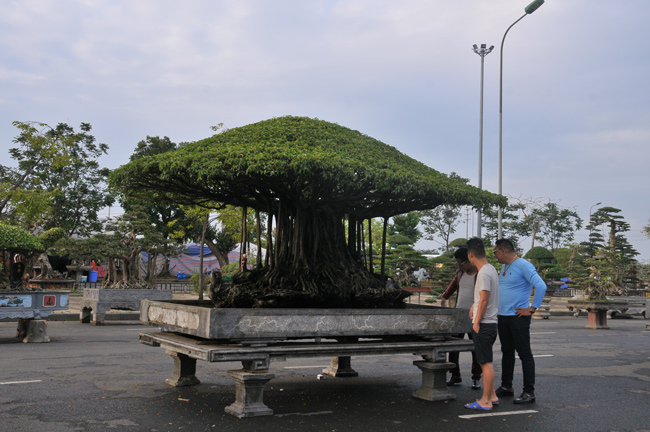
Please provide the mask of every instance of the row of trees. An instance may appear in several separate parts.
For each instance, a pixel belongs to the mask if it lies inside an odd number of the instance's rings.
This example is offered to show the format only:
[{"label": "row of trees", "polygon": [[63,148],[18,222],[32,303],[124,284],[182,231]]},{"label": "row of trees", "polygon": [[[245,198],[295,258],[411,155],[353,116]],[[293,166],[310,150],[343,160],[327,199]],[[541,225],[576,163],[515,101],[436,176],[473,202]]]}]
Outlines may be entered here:
[{"label": "row of trees", "polygon": [[[61,123],[55,127],[35,122],[13,122],[19,132],[9,153],[15,165],[0,165],[0,223],[5,227],[1,245],[10,253],[0,269],[0,285],[13,288],[20,282],[12,274],[13,254],[27,256],[29,267],[34,264],[38,253],[42,252],[39,239],[42,234],[55,228],[60,231],[59,242],[45,242],[51,253],[79,261],[94,259],[105,264],[107,268],[106,285],[117,287],[151,286],[154,277],[169,274],[168,259],[163,259],[163,269],[160,274],[155,270],[158,256],[169,258],[180,252],[186,241],[199,241],[204,233],[204,239],[223,267],[228,264],[228,253],[238,241],[240,210],[225,207],[215,214],[201,209],[160,202],[154,195],[146,200],[134,200],[107,187],[109,170],[100,166],[99,158],[109,152],[106,144],[97,143],[90,124],[82,123],[77,131],[67,124]],[[130,160],[175,150],[180,147],[168,138],[148,136],[136,145]],[[119,217],[100,218],[99,211],[118,202],[125,211]],[[148,270],[142,275],[139,269],[140,255],[144,250],[154,258],[148,261]],[[31,240],[22,246],[15,242],[17,238]],[[255,233],[250,233],[248,239],[255,239]]]},{"label": "row of trees", "polygon": [[[98,158],[108,153],[108,145],[96,143],[89,124],[82,123],[78,132],[63,122],[54,128],[41,123],[14,122],[19,131],[10,154],[17,166],[13,167],[0,165],[0,222],[24,229],[37,235],[53,227],[63,228],[65,241],[57,243],[58,253],[67,253],[78,259],[89,257],[102,260],[108,267],[107,283],[127,286],[135,278],[142,285],[149,287],[157,275],[155,259],[149,260],[149,267],[140,281],[139,256],[144,250],[154,257],[164,256],[162,275],[169,274],[168,258],[178,253],[187,241],[206,243],[224,268],[228,263],[228,252],[239,242],[259,242],[264,248],[273,249],[270,239],[277,234],[278,226],[273,227],[267,222],[268,213],[245,205],[229,206],[215,200],[186,202],[166,200],[166,192],[151,188],[137,197],[107,187],[108,170],[99,166]],[[539,243],[554,253],[568,247],[574,256],[584,256],[598,264],[594,271],[623,285],[637,254],[623,234],[630,228],[617,209],[605,206],[594,213],[586,228],[590,230],[589,241],[574,245],[575,232],[583,225],[576,211],[560,207],[556,202],[517,198],[511,198],[503,213],[503,227],[505,236],[517,242],[525,238],[531,238],[530,248]],[[414,246],[421,238],[440,242],[442,252],[449,250],[461,219],[461,206],[443,206],[397,215],[398,209],[390,209],[391,217],[367,218],[352,215],[344,219],[345,237],[348,243],[358,243],[355,249],[370,271],[384,266],[387,275],[431,265]],[[148,137],[137,144],[130,159],[133,163],[160,155],[176,153],[189,145],[173,143],[168,137]],[[489,243],[496,239],[496,211],[487,206],[484,211],[485,240]],[[100,220],[98,211],[118,201],[125,213],[111,220]],[[385,262],[382,266],[382,231],[387,230]],[[462,185],[469,181],[453,173],[448,177]],[[608,228],[607,239],[602,233],[603,226]],[[214,131],[224,132],[219,124]],[[261,267],[258,257],[253,263]],[[650,237],[650,224],[645,230]]]}]

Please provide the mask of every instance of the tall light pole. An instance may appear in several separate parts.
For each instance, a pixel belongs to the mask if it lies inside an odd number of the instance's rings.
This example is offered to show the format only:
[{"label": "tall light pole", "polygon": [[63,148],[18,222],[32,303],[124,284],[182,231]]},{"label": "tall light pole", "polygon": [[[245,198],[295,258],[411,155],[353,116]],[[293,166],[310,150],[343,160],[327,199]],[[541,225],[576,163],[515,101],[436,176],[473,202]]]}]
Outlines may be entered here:
[{"label": "tall light pole", "polygon": [[[481,44],[480,50],[475,43],[473,46],[473,51],[481,57],[481,70],[480,93],[480,115],[479,138],[478,183],[478,188],[482,190],[482,171],[483,149],[483,112],[484,66],[484,58],[494,49],[493,45],[486,49],[486,44]],[[481,239],[481,226],[482,220],[480,207],[477,212],[477,237]]]},{"label": "tall light pole", "polygon": [[[499,173],[498,180],[498,193],[502,196],[502,123],[503,79],[503,48],[505,39],[508,32],[512,27],[527,15],[531,14],[541,6],[544,2],[544,0],[535,0],[525,7],[525,14],[508,27],[508,28],[504,34],[501,44],[500,51],[500,75],[499,98],[499,158],[498,169]],[[498,207],[498,239],[503,238],[502,225],[502,208]]]}]

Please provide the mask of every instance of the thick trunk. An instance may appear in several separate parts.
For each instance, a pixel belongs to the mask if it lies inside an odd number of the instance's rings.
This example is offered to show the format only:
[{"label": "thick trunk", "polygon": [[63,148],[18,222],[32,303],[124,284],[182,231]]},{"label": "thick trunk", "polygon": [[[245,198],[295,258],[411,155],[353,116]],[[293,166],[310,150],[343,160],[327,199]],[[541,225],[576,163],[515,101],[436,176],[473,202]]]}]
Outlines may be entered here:
[{"label": "thick trunk", "polygon": [[348,224],[351,244],[347,243],[343,216],[327,210],[306,208],[290,208],[281,205],[278,212],[277,229],[274,254],[276,258],[269,266],[233,276],[233,286],[214,299],[215,304],[220,307],[390,307],[401,306],[404,296],[400,289],[384,293],[384,285],[378,277],[371,274],[358,258],[359,254],[356,230],[356,218],[348,218],[353,222]]},{"label": "thick trunk", "polygon": [[207,239],[205,243],[217,259],[221,268],[223,268],[228,265],[228,259],[227,254],[227,250],[226,253],[222,252],[213,241],[207,241]]}]

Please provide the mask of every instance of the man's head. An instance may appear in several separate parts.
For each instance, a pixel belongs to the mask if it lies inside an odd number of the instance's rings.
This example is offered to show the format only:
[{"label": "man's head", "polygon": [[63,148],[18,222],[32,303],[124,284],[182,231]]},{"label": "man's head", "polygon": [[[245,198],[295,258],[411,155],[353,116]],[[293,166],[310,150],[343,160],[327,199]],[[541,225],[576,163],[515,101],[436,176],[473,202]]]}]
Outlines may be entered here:
[{"label": "man's head", "polygon": [[455,250],[454,257],[457,263],[459,269],[465,273],[474,273],[477,269],[469,262],[468,255],[468,250],[465,246]]},{"label": "man's head", "polygon": [[514,245],[510,240],[506,239],[500,239],[496,241],[494,250],[495,258],[502,264],[510,264],[516,255]]},{"label": "man's head", "polygon": [[467,244],[467,253],[469,261],[474,265],[477,266],[477,262],[485,260],[486,256],[484,244],[482,240],[478,237],[474,237],[469,240]]}]

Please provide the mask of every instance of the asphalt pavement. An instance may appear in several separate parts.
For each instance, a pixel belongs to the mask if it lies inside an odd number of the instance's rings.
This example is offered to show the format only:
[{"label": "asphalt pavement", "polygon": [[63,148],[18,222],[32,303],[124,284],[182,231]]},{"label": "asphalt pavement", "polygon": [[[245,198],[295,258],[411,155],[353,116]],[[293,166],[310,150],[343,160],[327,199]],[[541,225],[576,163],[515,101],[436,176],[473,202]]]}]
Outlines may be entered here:
[{"label": "asphalt pavement", "polygon": [[[234,384],[225,371],[242,368],[240,363],[197,363],[198,387],[170,388],[164,382],[172,373],[172,358],[163,350],[138,343],[138,333],[151,329],[134,321],[107,321],[106,326],[94,326],[73,321],[50,321],[47,327],[51,343],[26,344],[14,339],[16,323],[0,322],[0,431],[247,431],[464,431],[552,431],[650,431],[650,335],[642,318],[609,320],[610,330],[586,330],[587,317],[561,317],[533,321],[531,335],[537,370],[536,404],[514,405],[511,398],[503,398],[500,406],[487,414],[465,409],[463,405],[479,397],[479,391],[470,389],[470,353],[461,353],[462,384],[453,388],[458,400],[446,402],[428,402],[413,398],[411,394],[421,386],[421,373],[411,362],[419,358],[411,355],[352,357],[352,365],[360,377],[317,379],[317,375],[329,364],[329,358],[295,359],[271,364],[271,371],[277,376],[265,386],[264,401],[274,412],[274,416],[238,419],[224,412],[224,408],[235,401]],[[500,376],[500,347],[497,340],[495,347],[495,367],[497,380]],[[515,392],[521,392],[521,368],[518,360],[515,373]]]}]

